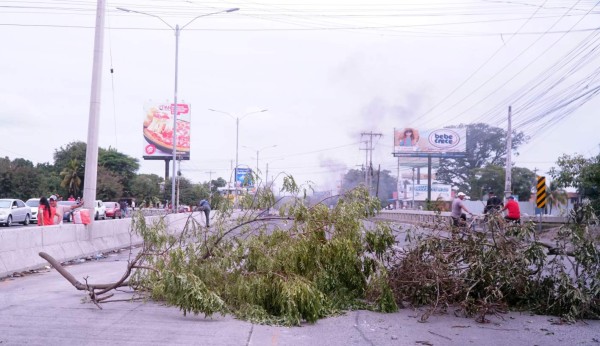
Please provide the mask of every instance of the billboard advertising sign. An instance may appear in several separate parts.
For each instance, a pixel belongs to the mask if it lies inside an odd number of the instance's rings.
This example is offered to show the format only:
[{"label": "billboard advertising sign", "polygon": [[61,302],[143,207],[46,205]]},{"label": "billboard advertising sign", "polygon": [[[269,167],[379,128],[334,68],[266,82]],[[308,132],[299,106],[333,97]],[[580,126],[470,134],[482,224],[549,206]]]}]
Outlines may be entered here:
[{"label": "billboard advertising sign", "polygon": [[420,130],[408,127],[401,129],[394,129],[394,156],[415,156],[415,157],[432,155],[439,156],[447,156],[458,155],[466,153],[466,128],[444,128],[429,130]]},{"label": "billboard advertising sign", "polygon": [[[165,159],[172,158],[173,154],[173,136],[174,104],[170,103],[159,103],[149,102],[144,105],[143,137],[144,135],[144,159]],[[176,130],[177,132],[177,144],[176,146],[177,156],[184,160],[190,160],[190,132],[191,108],[189,104],[181,104],[177,103],[177,113],[178,113]]]},{"label": "billboard advertising sign", "polygon": [[237,186],[252,187],[253,185],[252,170],[249,168],[240,168],[238,167],[236,171],[236,177],[235,181]]},{"label": "billboard advertising sign", "polygon": [[[439,184],[432,184],[431,191],[431,200],[435,201],[436,200],[450,201],[452,194],[451,185]],[[428,191],[428,184],[414,184],[414,201],[424,201],[427,199]],[[413,196],[413,185],[408,185],[406,195],[403,197],[408,200],[412,200]]]}]

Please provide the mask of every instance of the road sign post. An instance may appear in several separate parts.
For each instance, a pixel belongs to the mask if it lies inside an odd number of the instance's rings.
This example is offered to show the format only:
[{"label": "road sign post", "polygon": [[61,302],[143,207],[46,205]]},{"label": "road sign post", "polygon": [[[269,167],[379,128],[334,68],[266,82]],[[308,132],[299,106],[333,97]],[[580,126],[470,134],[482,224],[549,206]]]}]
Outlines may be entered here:
[{"label": "road sign post", "polygon": [[[538,176],[537,179],[537,184],[536,203],[536,207],[542,210],[544,210],[546,206],[547,193],[546,192],[546,180],[544,176]],[[538,231],[541,231],[542,223],[542,211],[539,215]]]},{"label": "road sign post", "polygon": [[537,185],[536,204],[537,208],[545,208],[546,206],[546,200],[547,196],[546,191],[546,180],[544,176],[538,176],[537,181]]}]

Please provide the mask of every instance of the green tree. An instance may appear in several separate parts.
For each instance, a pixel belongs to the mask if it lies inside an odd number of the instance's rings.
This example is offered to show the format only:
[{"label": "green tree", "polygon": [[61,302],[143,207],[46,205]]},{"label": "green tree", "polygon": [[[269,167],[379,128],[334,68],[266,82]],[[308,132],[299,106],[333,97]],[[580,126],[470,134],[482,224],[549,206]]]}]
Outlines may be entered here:
[{"label": "green tree", "polygon": [[[392,198],[393,194],[396,190],[397,178],[391,175],[390,170],[383,170],[379,172],[375,169],[372,173],[372,183],[371,190],[373,194],[377,193],[382,205],[388,205],[388,199]],[[344,176],[341,185],[341,194],[354,189],[361,185],[364,185],[365,175],[365,168],[361,169],[350,169]]]},{"label": "green tree", "polygon": [[79,141],[68,143],[65,147],[61,147],[55,151],[54,156],[54,167],[59,173],[63,168],[68,166],[71,160],[77,160],[82,166],[83,172],[85,167],[86,153],[86,143]]},{"label": "green tree", "polygon": [[211,180],[211,186],[210,190],[213,195],[217,193],[218,193],[218,188],[227,186],[227,181],[221,177],[219,177],[219,178]]},{"label": "green tree", "polygon": [[585,178],[582,174],[587,166],[591,163],[582,155],[575,155],[571,156],[564,153],[561,157],[559,157],[556,163],[558,167],[552,167],[549,173],[558,188],[559,187],[573,187],[579,189],[583,188],[585,183]]},{"label": "green tree", "polygon": [[219,209],[226,201],[225,197],[219,193],[218,188],[227,186],[227,181],[220,177],[215,180],[212,180],[210,186],[210,203],[213,209]]},{"label": "green tree", "polygon": [[56,193],[61,190],[61,185],[62,180],[59,174],[60,173],[55,170],[54,166],[48,163],[42,163],[36,165],[36,170],[38,173],[38,179],[39,183],[37,192],[34,196],[49,196]]},{"label": "green tree", "polygon": [[18,158],[12,161],[7,157],[0,160],[0,197],[17,198],[25,200],[36,194],[38,182],[35,178],[37,176],[37,172],[30,161]]},{"label": "green tree", "polygon": [[559,157],[556,163],[558,167],[554,167],[548,172],[560,188],[572,187],[576,188],[580,197],[589,199],[596,213],[600,214],[600,154],[594,157],[587,159],[581,155],[575,155],[571,156],[566,154]]},{"label": "green tree", "polygon": [[81,176],[83,171],[82,166],[77,159],[73,159],[69,161],[66,167],[64,167],[60,174],[62,178],[61,187],[66,188],[69,195],[78,196],[82,182]]},{"label": "green tree", "polygon": [[505,181],[505,172],[504,168],[499,166],[490,164],[482,168],[476,169],[476,172],[471,183],[471,192],[470,194],[473,199],[482,199],[483,196],[490,191],[495,192],[499,197],[503,195]]},{"label": "green tree", "polygon": [[21,158],[16,158],[11,164],[12,178],[12,182],[11,184],[14,190],[14,197],[26,200],[35,197],[39,197],[39,189],[40,185],[39,172],[34,166],[32,162]]},{"label": "green tree", "polygon": [[517,195],[520,201],[528,201],[531,199],[532,191],[536,183],[535,178],[536,176],[534,172],[526,168],[520,167],[513,167],[512,172],[512,194]]},{"label": "green tree", "polygon": [[351,190],[361,185],[364,185],[365,179],[365,169],[363,168],[359,170],[357,169],[352,169],[347,172],[344,176],[342,180],[341,187],[341,193]]},{"label": "green tree", "polygon": [[[505,168],[495,165],[488,165],[485,167],[477,170],[470,185],[472,186],[470,195],[474,198],[480,198],[489,191],[493,191],[499,196],[504,196],[505,180]],[[528,201],[531,197],[531,192],[535,182],[535,173],[526,168],[520,167],[513,167],[511,172],[512,178],[512,194],[518,196],[520,201]]]},{"label": "green tree", "polygon": [[391,172],[388,170],[383,170],[379,172],[378,176],[374,178],[374,183],[375,187],[372,191],[377,192],[377,196],[380,200],[382,202],[382,206],[386,206],[390,203],[387,201],[392,198],[394,193],[397,189],[397,177],[391,175]]},{"label": "green tree", "polygon": [[[112,189],[108,187],[106,191],[115,190],[120,190],[121,194],[115,197],[121,197],[122,194],[131,195],[131,181],[139,168],[139,164],[138,160],[119,152],[115,149],[109,147],[109,149],[98,148],[98,167],[104,167],[114,175],[119,177],[120,188],[116,187]],[[57,170],[68,166],[71,160],[77,160],[81,166],[79,177],[81,181],[81,186],[85,186],[85,178],[83,174],[85,170],[86,151],[87,147],[86,143],[80,141],[76,141],[68,144],[55,151],[54,156],[54,166]],[[112,195],[114,191],[107,194]],[[98,183],[102,183],[99,179]]]},{"label": "green tree", "polygon": [[568,201],[568,197],[567,193],[564,189],[560,189],[557,183],[553,181],[550,184],[548,188],[548,195],[547,200],[548,198],[549,210],[550,214],[552,214],[553,206],[567,205]]},{"label": "green tree", "polygon": [[4,158],[0,158],[0,197],[8,198],[14,195],[13,182],[13,176],[11,168],[11,163],[10,158],[6,157]]},{"label": "green tree", "polygon": [[131,191],[132,187],[131,185],[136,173],[139,168],[139,164],[138,160],[125,154],[119,152],[113,148],[106,149],[99,148],[98,165],[104,167],[120,178],[121,184],[123,187],[125,195],[130,196],[134,196]]},{"label": "green tree", "polygon": [[188,179],[182,176],[178,177],[179,183],[179,203],[185,205],[196,206],[198,201],[201,199],[208,199],[209,195],[208,183],[202,184],[194,184]]},{"label": "green tree", "polygon": [[105,201],[115,201],[119,198],[123,196],[123,186],[121,183],[121,178],[111,171],[102,166],[99,166],[97,175],[98,181],[96,191],[97,199]]},{"label": "green tree", "polygon": [[[451,128],[462,128],[466,127],[466,156],[462,158],[445,158],[440,160],[440,167],[437,172],[437,180],[443,183],[455,185],[462,191],[472,194],[474,186],[472,185],[476,180],[477,170],[488,165],[504,166],[507,152],[506,149],[506,142],[507,134],[505,130],[482,123],[476,123],[467,125],[451,126]],[[529,139],[521,132],[513,131],[512,138],[512,149],[515,153],[519,146],[526,142]]]},{"label": "green tree", "polygon": [[160,184],[165,182],[163,178],[155,174],[139,174],[134,177],[131,182],[131,195],[136,198],[139,206],[143,206],[144,205],[149,206],[163,199],[163,194],[160,190]]}]

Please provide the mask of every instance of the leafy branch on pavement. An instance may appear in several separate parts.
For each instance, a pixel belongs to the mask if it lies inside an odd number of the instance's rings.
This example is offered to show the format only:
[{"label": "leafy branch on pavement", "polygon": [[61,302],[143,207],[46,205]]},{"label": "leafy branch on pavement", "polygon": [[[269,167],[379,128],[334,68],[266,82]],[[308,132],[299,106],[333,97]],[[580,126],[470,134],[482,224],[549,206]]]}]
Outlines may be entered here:
[{"label": "leafy branch on pavement", "polygon": [[[291,177],[285,177],[284,188],[289,197],[276,201],[267,188],[246,201],[244,214],[235,213],[225,205],[219,210],[211,228],[205,228],[192,217],[188,218],[185,227],[177,232],[169,231],[163,218],[151,224],[140,214],[133,218],[132,227],[143,239],[143,245],[137,256],[130,262],[124,275],[115,284],[99,285],[83,284],[59,270],[76,288],[88,292],[91,300],[98,305],[109,301],[110,290],[127,285],[143,296],[178,307],[184,314],[229,314],[256,323],[296,325],[336,314],[349,309],[370,309],[383,312],[394,312],[399,306],[428,307],[420,320],[425,321],[431,314],[451,310],[465,316],[475,316],[478,321],[485,322],[488,315],[501,313],[511,309],[526,309],[539,313],[557,315],[568,321],[584,318],[598,318],[600,313],[600,252],[594,232],[599,226],[590,205],[585,205],[575,211],[570,222],[561,229],[550,253],[540,242],[532,224],[505,227],[491,221],[488,232],[470,232],[454,229],[444,222],[425,229],[408,229],[405,243],[402,247],[388,222],[370,222],[381,204],[362,187],[346,192],[333,207],[322,203],[307,205],[301,189]],[[276,207],[278,215],[268,213]]]}]

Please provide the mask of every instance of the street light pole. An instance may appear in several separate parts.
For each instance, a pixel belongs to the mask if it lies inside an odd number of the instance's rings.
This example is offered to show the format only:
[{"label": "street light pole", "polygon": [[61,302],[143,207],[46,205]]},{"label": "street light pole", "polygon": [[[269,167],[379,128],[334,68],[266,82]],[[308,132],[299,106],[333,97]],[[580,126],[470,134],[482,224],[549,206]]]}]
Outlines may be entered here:
[{"label": "street light pole", "polygon": [[144,12],[126,9],[125,8],[117,7],[117,9],[126,12],[136,13],[154,17],[160,20],[175,32],[175,70],[174,103],[172,112],[173,116],[172,157],[172,180],[171,203],[171,207],[176,211],[178,210],[176,204],[176,182],[177,148],[177,126],[178,114],[177,107],[178,99],[177,101],[178,87],[178,59],[179,41],[180,31],[197,19],[201,17],[204,17],[216,14],[234,12],[239,10],[239,8],[232,8],[207,14],[199,15],[192,19],[181,27],[177,24],[175,28],[159,16]]},{"label": "street light pole", "polygon": [[278,146],[276,145],[269,145],[271,146],[267,146],[260,149],[255,149],[251,147],[245,146],[244,147],[251,150],[255,150],[256,152],[256,174],[258,174],[259,170],[259,155],[260,151],[270,148],[273,148]]},{"label": "street light pole", "polygon": [[[225,114],[229,116],[234,119],[235,119],[236,123],[236,158],[234,172],[234,186],[236,183],[237,175],[237,171],[239,164],[239,122],[249,115],[264,112],[265,112],[269,109],[264,109],[257,111],[243,114],[241,117],[237,116],[233,116],[233,115],[227,112],[213,109],[209,109],[209,111]],[[237,200],[238,200],[237,196],[238,194],[237,187],[236,185],[235,194],[235,198],[234,203],[237,208]]]},{"label": "street light pole", "polygon": [[[236,116],[236,159],[234,173],[234,184],[236,184],[237,178],[237,171],[239,164],[239,126],[240,118]],[[236,197],[237,195],[237,186],[236,188]]]},{"label": "street light pole", "polygon": [[178,60],[179,40],[179,36],[180,30],[179,25],[176,25],[175,30],[175,66],[174,95],[173,118],[173,127],[172,150],[172,187],[171,191],[172,195],[171,208],[176,212],[178,212],[178,208],[175,197],[176,195],[176,187],[175,182],[177,170],[176,171],[177,157],[177,121],[178,117],[177,108],[178,99],[177,101],[178,87]]}]

